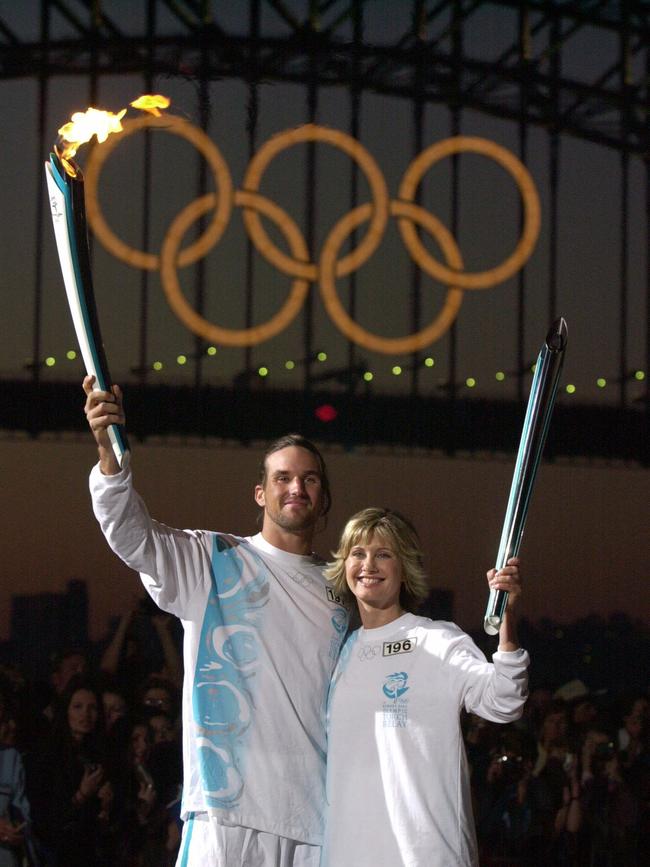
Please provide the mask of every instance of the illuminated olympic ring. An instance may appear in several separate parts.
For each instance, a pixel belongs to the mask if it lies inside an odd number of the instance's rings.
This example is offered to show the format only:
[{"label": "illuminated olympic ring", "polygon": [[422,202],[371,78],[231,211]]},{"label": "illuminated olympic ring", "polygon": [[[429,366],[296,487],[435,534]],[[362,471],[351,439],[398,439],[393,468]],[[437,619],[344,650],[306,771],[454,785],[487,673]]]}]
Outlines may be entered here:
[{"label": "illuminated olympic ring", "polygon": [[[357,269],[371,256],[381,242],[387,222],[389,206],[388,191],[382,174],[373,157],[357,140],[340,131],[311,124],[307,124],[274,136],[264,145],[252,159],[245,176],[243,185],[245,190],[258,191],[263,173],[272,159],[283,150],[298,143],[313,141],[325,142],[338,147],[356,161],[366,176],[373,198],[373,208],[369,227],[364,239],[355,250],[336,263],[336,276],[344,276]],[[303,277],[313,282],[318,281],[318,270],[315,263],[295,261],[284,254],[272,243],[264,230],[258,214],[252,211],[244,211],[243,217],[251,239],[259,250],[281,271],[287,275]]]},{"label": "illuminated olympic ring", "polygon": [[205,256],[221,237],[230,219],[233,201],[233,185],[227,165],[218,148],[201,129],[179,117],[172,115],[157,117],[149,115],[133,120],[125,121],[123,131],[111,136],[99,147],[94,148],[89,158],[85,176],[85,196],[87,217],[95,233],[105,247],[117,258],[132,266],[147,270],[159,270],[161,263],[159,257],[127,245],[110,229],[99,208],[97,189],[100,172],[107,158],[119,142],[138,131],[152,126],[186,139],[204,156],[214,175],[219,194],[214,216],[202,236],[179,255],[178,265],[185,266],[193,263]]},{"label": "illuminated olympic ring", "polygon": [[[324,245],[320,262],[320,290],[327,311],[343,333],[352,341],[364,348],[386,354],[404,354],[418,351],[436,341],[451,325],[458,313],[463,297],[463,291],[454,287],[449,288],[442,310],[431,324],[420,331],[403,338],[384,338],[367,331],[360,326],[346,312],[337,295],[334,280],[336,269],[336,256],[341,245],[350,232],[371,216],[371,204],[365,204],[352,210],[339,221],[331,231]],[[449,263],[457,270],[462,269],[463,263],[460,252],[452,235],[436,217],[413,203],[391,201],[390,208],[392,215],[419,223],[436,238]]]},{"label": "illuminated olympic ring", "polygon": [[[230,346],[249,346],[266,341],[286,328],[299,312],[309,289],[309,281],[301,278],[294,278],[288,298],[278,313],[265,323],[246,329],[227,329],[214,324],[200,316],[189,304],[182,293],[177,274],[176,265],[179,247],[185,233],[198,218],[217,205],[217,195],[211,193],[193,201],[181,211],[171,224],[163,243],[161,253],[161,278],[166,297],[173,311],[189,330],[209,341]],[[284,233],[293,255],[307,261],[308,251],[302,234],[294,222],[281,208],[262,196],[244,191],[236,191],[234,203],[248,209],[255,208],[275,223]]]},{"label": "illuminated olympic ring", "polygon": [[[163,289],[173,312],[191,331],[209,341],[231,346],[249,346],[268,340],[286,328],[300,311],[311,282],[317,282],[328,314],[347,338],[368,349],[385,354],[403,354],[419,351],[444,335],[458,314],[465,289],[485,289],[505,280],[522,267],[533,251],[540,229],[540,201],[531,177],[521,162],[510,152],[491,141],[474,137],[452,137],[428,148],[413,161],[403,176],[397,200],[389,200],[384,178],[372,156],[358,141],[339,131],[310,124],[278,134],[265,143],[248,165],[242,190],[234,190],[228,169],[218,147],[198,128],[177,116],[147,117],[125,122],[125,129],[92,152],[86,171],[86,206],[90,224],[103,245],[118,258],[135,267],[151,270],[160,269]],[[157,127],[190,140],[206,159],[214,174],[217,190],[191,202],[175,217],[163,241],[160,257],[131,247],[113,233],[100,212],[97,193],[99,174],[108,155],[122,138],[146,127]],[[452,235],[434,215],[414,203],[415,192],[425,172],[441,158],[468,150],[492,158],[511,174],[520,192],[524,207],[522,234],[512,254],[498,266],[484,272],[464,273],[462,256]],[[263,324],[244,329],[225,329],[210,322],[193,310],[182,293],[176,268],[199,260],[219,241],[229,220],[233,205],[243,208],[243,219],[256,250],[281,272],[293,278],[290,293],[280,311]],[[356,161],[368,181],[373,201],[355,208],[338,221],[327,237],[318,263],[310,262],[308,248],[300,229],[285,211],[259,193],[260,182],[271,160],[287,147],[314,140],[336,146]],[[336,293],[336,278],[347,275],[365,263],[381,242],[389,216],[394,216],[411,257],[425,273],[449,287],[442,310],[428,326],[403,338],[384,338],[363,329],[347,314]],[[182,237],[197,219],[214,209],[214,215],[200,238],[181,251]],[[260,214],[275,223],[284,234],[290,250],[290,256],[276,246],[263,227]],[[335,258],[346,238],[365,221],[369,223],[365,236],[355,248],[341,259]],[[416,223],[435,238],[448,264],[439,263],[424,246],[415,228]]]},{"label": "illuminated olympic ring", "polygon": [[524,217],[521,237],[512,254],[499,266],[482,272],[460,274],[438,263],[428,252],[419,239],[412,220],[399,219],[399,226],[404,242],[413,257],[427,273],[444,283],[455,283],[463,289],[482,289],[491,287],[506,280],[522,267],[532,253],[539,234],[541,222],[541,208],[538,194],[531,176],[523,164],[508,150],[487,139],[463,136],[459,136],[444,140],[429,147],[413,160],[404,175],[397,195],[402,201],[411,202],[422,176],[434,163],[447,156],[463,152],[473,152],[490,157],[510,173],[519,189],[524,206]]}]

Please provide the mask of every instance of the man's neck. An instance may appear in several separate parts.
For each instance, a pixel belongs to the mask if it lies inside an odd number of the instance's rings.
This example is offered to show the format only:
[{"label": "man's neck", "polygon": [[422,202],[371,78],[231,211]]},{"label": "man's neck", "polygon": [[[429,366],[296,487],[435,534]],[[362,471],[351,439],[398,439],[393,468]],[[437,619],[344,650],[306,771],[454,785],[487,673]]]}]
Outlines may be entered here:
[{"label": "man's neck", "polygon": [[303,555],[310,555],[312,552],[313,532],[309,531],[297,532],[291,532],[283,529],[275,524],[270,524],[270,526],[265,523],[262,528],[262,535],[266,542],[283,551],[294,554]]}]

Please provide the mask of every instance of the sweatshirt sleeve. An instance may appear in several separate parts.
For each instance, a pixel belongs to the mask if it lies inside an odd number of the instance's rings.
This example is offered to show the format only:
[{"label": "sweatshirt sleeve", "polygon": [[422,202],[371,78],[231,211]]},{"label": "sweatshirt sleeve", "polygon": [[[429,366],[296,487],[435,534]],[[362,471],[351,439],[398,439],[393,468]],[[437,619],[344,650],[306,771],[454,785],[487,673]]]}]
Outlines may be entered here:
[{"label": "sweatshirt sleeve", "polygon": [[528,691],[528,673],[529,657],[527,651],[520,649],[508,652],[498,651],[494,653],[492,664],[486,663],[487,669],[474,679],[465,696],[465,709],[490,721],[507,723],[521,718]]},{"label": "sweatshirt sleeve", "polygon": [[133,487],[130,467],[112,476],[103,475],[97,464],[91,471],[89,483],[94,513],[109,545],[125,564],[139,573],[146,590],[160,608],[186,620],[195,592],[211,573],[212,534],[196,531],[174,529],[152,519],[144,502]]},{"label": "sweatshirt sleeve", "polygon": [[520,718],[528,693],[528,676],[529,654],[523,649],[508,652],[495,651],[492,663],[488,662],[483,653],[469,636],[453,624],[445,624],[446,658],[454,685],[459,692],[459,703],[468,711],[491,721],[507,723]]}]

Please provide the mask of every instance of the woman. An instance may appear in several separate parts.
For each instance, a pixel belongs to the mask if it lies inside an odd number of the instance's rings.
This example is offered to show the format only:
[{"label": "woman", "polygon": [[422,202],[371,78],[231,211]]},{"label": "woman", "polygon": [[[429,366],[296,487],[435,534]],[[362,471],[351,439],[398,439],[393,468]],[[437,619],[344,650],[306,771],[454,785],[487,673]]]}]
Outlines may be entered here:
[{"label": "woman", "polygon": [[92,683],[82,675],[72,678],[62,695],[54,717],[51,741],[38,747],[35,759],[32,800],[36,831],[43,848],[43,863],[59,867],[113,866],[114,861],[115,828],[113,823],[115,810],[113,788],[108,776],[107,765],[102,745],[103,714],[101,696]]},{"label": "woman", "polygon": [[398,513],[370,507],[352,517],[344,529],[334,561],[326,570],[335,593],[355,597],[362,626],[347,639],[332,681],[328,715],[328,815],[323,860],[324,867],[400,867],[438,867],[478,865],[467,765],[459,717],[463,709],[498,723],[518,719],[526,697],[528,655],[517,644],[513,608],[520,593],[519,561],[513,558],[504,569],[488,571],[489,587],[510,592],[499,636],[499,647],[491,665],[468,636],[453,624],[416,616],[413,612],[429,593],[419,542],[413,527]]},{"label": "woman", "polygon": [[124,866],[131,867],[170,867],[175,863],[180,838],[177,826],[167,809],[164,790],[152,764],[153,732],[146,718],[134,721],[130,731],[127,752],[126,777],[123,783],[123,798],[125,806],[125,817],[123,842]]},{"label": "woman", "polygon": [[16,731],[16,724],[11,702],[0,686],[0,867],[19,867],[26,855],[34,863],[34,855],[30,831],[30,805],[25,792],[25,773],[21,755],[15,747]]}]

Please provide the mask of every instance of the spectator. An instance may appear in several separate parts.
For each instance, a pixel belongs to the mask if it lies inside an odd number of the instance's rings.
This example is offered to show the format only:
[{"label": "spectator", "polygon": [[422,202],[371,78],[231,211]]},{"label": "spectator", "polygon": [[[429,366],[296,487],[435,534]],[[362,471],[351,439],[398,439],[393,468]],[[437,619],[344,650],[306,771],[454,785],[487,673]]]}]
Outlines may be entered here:
[{"label": "spectator", "polygon": [[178,712],[178,692],[172,683],[164,678],[157,675],[150,675],[142,686],[139,710],[150,714],[154,711],[166,714],[175,722]]},{"label": "spectator", "polygon": [[585,751],[589,758],[583,770],[583,805],[585,820],[585,834],[589,855],[588,867],[637,867],[637,835],[639,812],[639,803],[623,776],[618,754],[612,740],[604,740],[609,737],[602,732],[600,737],[592,739],[593,746]]},{"label": "spectator", "polygon": [[130,732],[125,793],[126,821],[126,867],[173,867],[180,842],[180,832],[174,815],[168,810],[160,783],[155,777],[152,764],[153,734],[146,719],[139,719],[133,725]]},{"label": "spectator", "polygon": [[567,729],[567,710],[563,700],[555,699],[547,705],[541,720],[540,729],[537,735],[537,755],[533,766],[528,792],[531,808],[531,825],[528,844],[528,857],[530,865],[568,864],[575,847],[582,820],[579,797],[579,771],[575,754],[570,752]]},{"label": "spectator", "polygon": [[160,611],[149,597],[135,596],[130,607],[121,617],[112,638],[102,654],[100,665],[101,671],[118,679],[125,687],[127,694],[135,697],[139,685],[149,676],[153,674],[171,682],[178,689],[182,683],[182,663],[173,633],[174,618]]},{"label": "spectator", "polygon": [[42,741],[49,736],[56,710],[57,701],[64,692],[71,679],[78,676],[87,674],[89,667],[88,658],[85,652],[79,648],[71,647],[53,655],[49,683],[51,691],[48,704],[44,706],[40,705],[42,709],[38,719],[34,721],[31,741]]},{"label": "spectator", "polygon": [[35,853],[31,836],[31,814],[30,805],[25,793],[25,773],[21,755],[14,747],[16,739],[16,721],[7,695],[0,691],[0,867],[20,867],[25,856],[34,865]]},{"label": "spectator", "polygon": [[101,695],[104,718],[105,731],[109,733],[115,729],[128,714],[128,705],[126,695],[116,680],[105,680],[101,688]]},{"label": "spectator", "polygon": [[115,832],[113,824],[116,815],[113,785],[108,776],[102,741],[103,727],[103,711],[100,694],[91,682],[81,675],[70,680],[58,703],[53,720],[51,740],[38,744],[35,751],[32,783],[35,829],[43,850],[44,862],[49,867],[113,867]]}]

